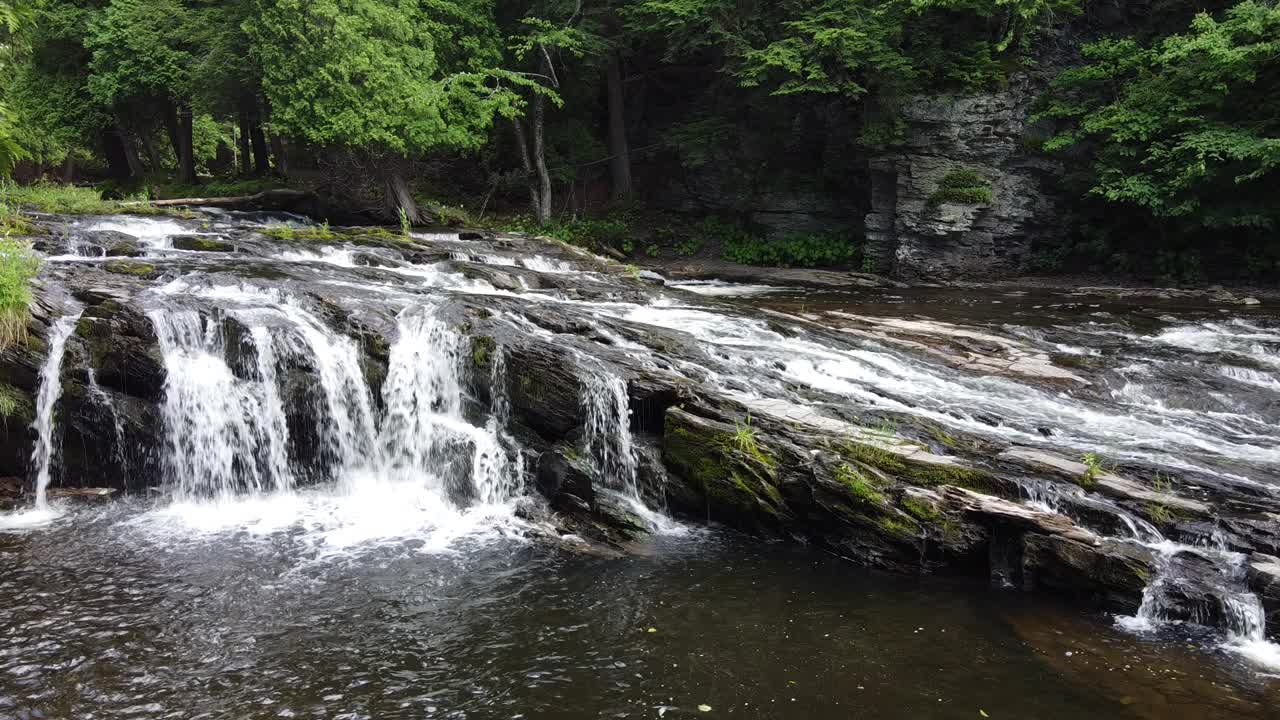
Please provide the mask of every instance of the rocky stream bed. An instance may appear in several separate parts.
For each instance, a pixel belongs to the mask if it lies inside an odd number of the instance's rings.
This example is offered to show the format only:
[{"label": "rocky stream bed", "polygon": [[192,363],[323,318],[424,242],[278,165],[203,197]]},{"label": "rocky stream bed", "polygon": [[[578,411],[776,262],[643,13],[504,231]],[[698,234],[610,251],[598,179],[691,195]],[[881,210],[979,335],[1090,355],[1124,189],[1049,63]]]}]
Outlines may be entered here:
[{"label": "rocky stream bed", "polygon": [[[450,232],[399,235],[377,229],[320,229],[291,216],[208,211],[196,217],[40,217],[37,247],[48,256],[39,278],[28,340],[0,354],[5,412],[0,460],[11,507],[0,523],[22,540],[9,542],[11,593],[39,576],[40,545],[84,533],[96,548],[129,541],[141,522],[157,521],[167,537],[226,532],[211,578],[232,584],[227,567],[246,536],[298,543],[304,565],[360,547],[450,550],[491,534],[615,562],[647,552],[655,538],[685,538],[705,525],[801,544],[860,578],[851,564],[906,577],[932,577],[1016,599],[1022,619],[1035,607],[1067,607],[1109,632],[1181,651],[1189,638],[1207,654],[1195,661],[1237,680],[1210,680],[1188,709],[1232,706],[1241,718],[1265,706],[1270,674],[1280,672],[1280,540],[1280,325],[1268,306],[1218,298],[981,288],[917,290],[864,280],[865,288],[804,290],[703,280],[676,282],[533,237]],[[119,702],[108,716],[196,717],[191,708],[127,713]],[[438,705],[448,717],[489,716],[455,700]],[[13,708],[41,706],[10,686],[2,693]],[[770,560],[749,571],[753,582],[781,576]],[[1057,717],[1055,709],[1021,708],[1022,716]],[[51,701],[70,713],[83,698]],[[19,663],[24,647],[15,640],[6,652]]]}]

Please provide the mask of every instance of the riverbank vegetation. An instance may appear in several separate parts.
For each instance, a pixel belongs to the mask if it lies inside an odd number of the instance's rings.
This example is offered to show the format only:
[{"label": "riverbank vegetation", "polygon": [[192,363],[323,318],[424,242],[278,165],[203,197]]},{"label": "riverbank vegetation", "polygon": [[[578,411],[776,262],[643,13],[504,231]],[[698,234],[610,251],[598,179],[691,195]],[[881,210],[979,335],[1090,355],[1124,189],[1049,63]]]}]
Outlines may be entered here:
[{"label": "riverbank vegetation", "polygon": [[[368,221],[390,224],[462,223],[532,229],[580,244],[607,247],[639,258],[717,254],[737,262],[874,269],[864,249],[862,224],[871,200],[871,162],[901,150],[908,130],[901,108],[919,95],[944,98],[999,91],[1021,76],[1032,77],[1043,96],[1025,142],[1028,154],[1058,163],[1067,236],[1036,248],[1039,268],[1062,271],[1113,269],[1174,281],[1268,278],[1280,268],[1274,193],[1279,170],[1280,8],[1261,0],[1202,2],[1155,0],[1146,11],[1113,8],[1108,16],[1080,0],[852,0],[761,2],[722,0],[245,0],[211,3],[195,0],[0,0],[0,175],[95,184],[108,199],[241,195],[281,185],[311,189]],[[935,188],[931,202],[996,203],[990,179],[960,167]]]}]

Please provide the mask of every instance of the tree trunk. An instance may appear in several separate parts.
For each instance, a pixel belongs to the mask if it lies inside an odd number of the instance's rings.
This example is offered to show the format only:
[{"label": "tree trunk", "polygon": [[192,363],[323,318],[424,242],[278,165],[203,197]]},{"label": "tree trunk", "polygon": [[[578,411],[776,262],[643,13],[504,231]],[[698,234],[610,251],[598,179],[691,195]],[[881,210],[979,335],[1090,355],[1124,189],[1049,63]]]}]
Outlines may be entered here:
[{"label": "tree trunk", "polygon": [[197,180],[194,161],[193,142],[193,117],[192,112],[189,108],[185,107],[177,112],[180,141],[178,181],[185,184],[195,184]]},{"label": "tree trunk", "polygon": [[265,176],[270,170],[267,142],[261,124],[261,115],[255,110],[250,127],[250,137],[253,150],[254,168],[254,174],[258,176]]},{"label": "tree trunk", "polygon": [[246,176],[252,173],[252,163],[250,145],[250,121],[248,112],[243,109],[238,113],[238,134],[237,143],[239,155],[239,164],[241,174]]},{"label": "tree trunk", "polygon": [[274,165],[277,172],[281,177],[288,178],[288,165],[285,147],[282,137],[278,134],[272,133],[270,138],[271,152],[274,159]]},{"label": "tree trunk", "polygon": [[536,170],[538,183],[538,200],[536,212],[537,221],[541,225],[545,225],[550,221],[552,209],[552,185],[545,159],[545,97],[541,94],[535,94],[533,99],[532,126],[532,150],[534,166]]},{"label": "tree trunk", "polygon": [[[100,134],[103,150],[103,154],[107,162],[110,176],[117,180],[128,180],[133,174],[117,129],[103,129]],[[40,174],[40,169],[37,165],[37,179]]]},{"label": "tree trunk", "polygon": [[131,137],[120,122],[117,122],[114,132],[118,139],[120,150],[129,168],[130,175],[136,177],[141,177],[145,172],[137,153]]},{"label": "tree trunk", "polygon": [[410,225],[417,225],[422,223],[423,219],[415,201],[404,171],[397,162],[393,162],[383,173],[383,178],[385,194],[384,199],[388,214],[398,222],[402,211]]},{"label": "tree trunk", "polygon": [[160,167],[160,163],[159,158],[152,135],[155,128],[146,128],[140,135],[140,141],[147,159],[148,169],[152,171],[159,171]]},{"label": "tree trunk", "polygon": [[181,139],[177,109],[175,105],[171,102],[166,102],[163,120],[171,145],[175,155],[175,161],[180,173],[182,165]]},{"label": "tree trunk", "polygon": [[606,78],[608,102],[608,141],[610,156],[610,169],[612,184],[612,198],[616,201],[626,200],[632,195],[633,189],[629,146],[626,134],[624,90],[620,55],[616,51],[610,53],[606,69]]},{"label": "tree trunk", "polygon": [[526,184],[530,197],[530,208],[535,217],[539,214],[540,201],[538,188],[531,159],[528,150],[528,146],[523,125],[519,119],[512,119],[519,157],[523,166]]}]

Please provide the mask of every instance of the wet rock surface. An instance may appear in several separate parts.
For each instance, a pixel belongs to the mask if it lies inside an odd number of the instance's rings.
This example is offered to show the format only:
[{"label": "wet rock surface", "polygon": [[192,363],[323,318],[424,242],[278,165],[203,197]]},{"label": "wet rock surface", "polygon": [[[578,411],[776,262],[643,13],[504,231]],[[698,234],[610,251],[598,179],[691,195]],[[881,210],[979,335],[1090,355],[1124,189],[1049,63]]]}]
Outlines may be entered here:
[{"label": "wet rock surface", "polygon": [[[279,425],[243,431],[288,437],[285,455],[298,485],[324,481],[341,458],[324,441],[336,432],[321,388],[335,387],[331,362],[315,349],[353,354],[373,412],[389,412],[382,388],[396,381],[393,356],[408,311],[425,308],[455,336],[462,397],[457,412],[474,429],[492,421],[516,442],[502,448],[503,461],[517,464],[562,531],[618,548],[648,527],[635,503],[765,536],[800,539],[862,564],[902,572],[951,572],[1007,586],[1063,595],[1112,612],[1132,614],[1143,608],[1145,588],[1168,567],[1150,547],[1161,533],[1190,543],[1214,539],[1232,552],[1276,551],[1276,534],[1264,519],[1280,507],[1266,474],[1276,467],[1245,431],[1223,437],[1207,425],[1176,430],[1247,448],[1239,465],[1215,452],[1171,470],[1171,454],[1132,455],[1095,473],[1079,458],[1084,451],[1072,433],[1087,431],[1084,409],[1134,443],[1180,443],[1153,435],[1165,426],[1121,424],[1105,393],[1116,392],[1104,372],[1087,363],[1065,368],[1050,349],[1087,360],[1096,357],[1064,341],[1022,338],[995,327],[967,328],[931,319],[846,312],[759,310],[718,302],[638,277],[605,260],[527,237],[421,233],[408,237],[365,228],[264,234],[264,217],[214,214],[195,220],[154,220],[126,240],[74,217],[45,219],[57,238],[93,237],[138,256],[47,263],[28,340],[0,354],[0,377],[17,399],[0,444],[0,476],[29,477],[34,411],[50,322],[61,315],[79,315],[62,364],[53,486],[171,491],[165,413],[174,393],[169,365],[179,354],[157,330],[157,313],[204,332],[201,348],[230,374],[227,387],[259,386],[278,407]],[[1171,587],[1168,618],[1226,624],[1214,558],[1187,558]],[[980,392],[1026,394],[1026,403],[1069,402],[1061,418],[1023,422],[1009,410],[982,409]],[[1277,603],[1270,562],[1254,560],[1249,582],[1275,617]],[[229,478],[269,477],[270,457],[229,462]],[[972,404],[962,412],[929,404],[939,399]],[[474,489],[456,488],[453,497],[474,501]],[[1252,341],[1270,349],[1280,337]]]}]

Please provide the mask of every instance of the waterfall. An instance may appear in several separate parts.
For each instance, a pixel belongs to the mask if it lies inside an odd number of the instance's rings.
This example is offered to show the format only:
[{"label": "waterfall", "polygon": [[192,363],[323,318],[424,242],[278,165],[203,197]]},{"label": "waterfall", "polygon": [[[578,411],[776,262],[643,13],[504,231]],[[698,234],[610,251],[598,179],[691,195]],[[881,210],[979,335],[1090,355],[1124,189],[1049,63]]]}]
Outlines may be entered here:
[{"label": "waterfall", "polygon": [[159,339],[167,375],[162,416],[166,439],[164,461],[168,484],[176,500],[228,499],[234,496],[290,492],[296,482],[290,464],[290,433],[281,387],[281,367],[297,365],[313,368],[317,381],[313,393],[322,466],[343,494],[350,496],[398,482],[419,485],[458,506],[505,503],[522,489],[520,469],[508,454],[512,441],[502,435],[497,413],[505,413],[505,399],[496,401],[495,414],[479,427],[464,418],[464,339],[426,308],[412,308],[397,316],[398,334],[390,350],[387,375],[381,391],[385,411],[379,418],[361,364],[359,349],[351,338],[332,332],[316,317],[288,298],[275,300],[272,306],[223,310],[218,315],[233,318],[247,329],[237,353],[244,367],[237,373],[228,362],[228,342],[221,321],[190,310],[159,310],[149,313]]},{"label": "waterfall", "polygon": [[226,343],[221,323],[205,318],[195,311],[151,311],[150,317],[157,334],[166,371],[165,400],[161,410],[166,435],[164,461],[168,483],[178,499],[227,498],[243,491],[257,492],[288,490],[293,484],[287,461],[288,434],[282,404],[276,391],[275,356],[271,349],[270,337],[263,332],[250,332],[255,341],[255,378],[243,379],[236,377],[226,360]]},{"label": "waterfall", "polygon": [[317,429],[325,459],[345,481],[350,491],[351,470],[373,458],[377,449],[377,431],[371,391],[361,368],[359,350],[351,338],[335,334],[313,315],[292,302],[286,301],[274,308],[292,324],[300,345],[296,352],[303,352],[316,369],[324,407],[317,417]]},{"label": "waterfall", "polygon": [[61,317],[51,328],[48,338],[49,353],[40,372],[40,383],[37,398],[35,419],[32,426],[37,436],[31,459],[36,471],[36,510],[42,512],[48,510],[47,489],[50,481],[53,440],[54,410],[62,392],[61,369],[67,341],[79,319],[78,315]]},{"label": "waterfall", "polygon": [[99,385],[94,368],[90,367],[86,372],[89,391],[98,404],[105,408],[111,418],[115,443],[115,459],[127,473],[128,469],[128,459],[124,444],[125,440],[124,428],[120,417],[111,398]]},{"label": "waterfall", "polygon": [[603,369],[593,372],[584,372],[582,378],[583,401],[585,414],[585,441],[587,454],[606,485],[625,494],[628,498],[639,499],[638,476],[638,462],[632,439],[628,393],[625,381]]},{"label": "waterfall", "polygon": [[[412,309],[401,314],[398,321],[399,336],[391,348],[387,378],[382,389],[386,412],[379,435],[381,466],[375,476],[396,478],[427,477],[446,482],[442,489],[453,498],[477,500],[484,505],[505,502],[518,491],[517,472],[510,462],[496,423],[492,419],[481,428],[463,418],[463,337],[425,309]],[[447,476],[440,477],[442,468]]]}]

